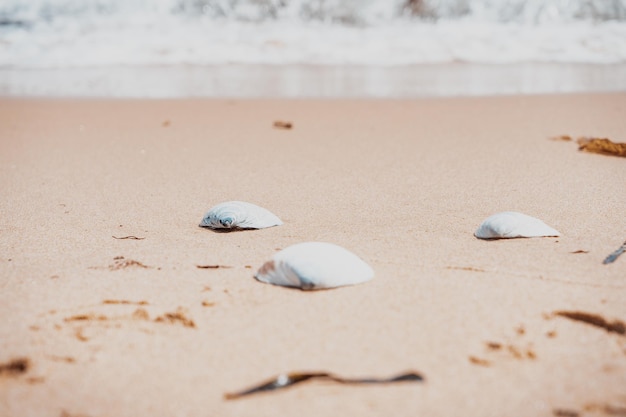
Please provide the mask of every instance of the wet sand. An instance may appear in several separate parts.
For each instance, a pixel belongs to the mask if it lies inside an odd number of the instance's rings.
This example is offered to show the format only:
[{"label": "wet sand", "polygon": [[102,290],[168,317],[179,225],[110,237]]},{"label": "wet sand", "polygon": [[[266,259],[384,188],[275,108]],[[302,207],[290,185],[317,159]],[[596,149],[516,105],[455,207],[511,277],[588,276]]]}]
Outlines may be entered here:
[{"label": "wet sand", "polygon": [[[575,143],[549,139],[556,135],[593,135],[626,142],[626,93],[478,98],[390,100],[43,100],[5,99],[0,101],[0,242],[0,416],[215,416],[336,415],[523,416],[626,415],[626,336],[618,330],[626,318],[626,257],[606,266],[601,261],[626,240],[626,159],[579,152]],[[377,276],[368,284],[325,291],[305,292],[258,283],[251,276],[278,248],[313,240],[334,242],[356,253],[373,267]],[[329,371],[345,377],[388,377],[411,369],[424,375],[425,382],[377,386],[346,386],[320,381],[231,401],[222,397],[286,371]],[[209,207],[226,200],[245,200],[270,209],[286,223],[282,226],[258,231],[215,233],[197,226]],[[503,210],[517,210],[539,218],[562,233],[560,238],[481,241],[472,234],[483,218]],[[574,311],[594,324],[555,314]],[[293,129],[274,129],[277,119],[293,123]],[[597,317],[617,326],[604,328]],[[222,265],[203,270],[198,265]]]},{"label": "wet sand", "polygon": [[451,63],[391,66],[241,65],[114,67],[65,68],[59,69],[22,69],[0,68],[0,95],[8,97],[142,98],[291,98],[403,98],[489,96],[498,95],[596,93],[626,91],[626,64],[518,63],[492,65],[461,62]]}]

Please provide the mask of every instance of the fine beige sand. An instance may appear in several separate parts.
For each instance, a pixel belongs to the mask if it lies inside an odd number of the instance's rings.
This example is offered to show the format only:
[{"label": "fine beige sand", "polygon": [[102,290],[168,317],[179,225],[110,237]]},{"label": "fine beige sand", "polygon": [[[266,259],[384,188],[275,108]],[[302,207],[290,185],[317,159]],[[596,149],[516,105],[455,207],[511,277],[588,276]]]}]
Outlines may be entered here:
[{"label": "fine beige sand", "polygon": [[[574,142],[550,140],[553,135],[593,135],[626,142],[626,93],[614,94],[406,100],[182,100],[178,101],[0,100],[0,318],[0,415],[53,417],[198,416],[626,416],[626,336],[620,324],[626,321],[626,254],[608,266],[601,261],[626,240],[626,159],[579,152]],[[253,272],[277,250],[302,241],[329,241],[355,252],[373,267],[377,277],[367,284],[308,293],[254,281]],[[222,397],[287,371],[328,371],[346,377],[388,377],[411,369],[424,375],[425,382],[389,385],[349,386],[319,381],[230,401]],[[268,208],[284,220],[283,226],[257,231],[218,233],[197,227],[206,209],[225,200],[245,200]],[[563,233],[561,237],[489,241],[477,240],[472,233],[485,217],[503,210],[516,210],[539,218]],[[555,315],[557,311],[576,312],[595,321],[595,325]],[[291,131],[273,128],[276,119],[293,122]],[[224,268],[200,269],[196,265],[220,265]]]}]

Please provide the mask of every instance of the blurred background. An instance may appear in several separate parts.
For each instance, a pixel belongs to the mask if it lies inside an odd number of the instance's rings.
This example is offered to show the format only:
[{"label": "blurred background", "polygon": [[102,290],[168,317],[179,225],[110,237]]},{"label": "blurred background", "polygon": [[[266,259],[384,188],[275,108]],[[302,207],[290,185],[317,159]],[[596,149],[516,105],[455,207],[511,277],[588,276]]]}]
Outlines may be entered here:
[{"label": "blurred background", "polygon": [[613,91],[626,91],[626,0],[0,0],[0,96],[170,97],[406,97]]}]

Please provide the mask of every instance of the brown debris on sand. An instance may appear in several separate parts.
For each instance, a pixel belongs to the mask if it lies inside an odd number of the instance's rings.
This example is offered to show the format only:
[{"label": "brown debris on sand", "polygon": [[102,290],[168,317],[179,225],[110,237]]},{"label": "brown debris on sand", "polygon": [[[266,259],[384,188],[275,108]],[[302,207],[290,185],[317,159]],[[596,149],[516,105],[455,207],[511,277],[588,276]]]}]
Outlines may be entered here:
[{"label": "brown debris on sand", "polygon": [[138,261],[133,260],[129,259],[125,259],[122,255],[114,258],[114,264],[109,265],[108,269],[112,270],[118,270],[133,267],[146,268],[144,269],[152,268]]},{"label": "brown debris on sand", "polygon": [[[626,157],[626,143],[617,143],[607,138],[593,137],[580,137],[575,141],[579,146],[579,150],[591,153],[616,156]],[[554,136],[549,139],[555,141],[572,142],[573,138],[569,135],[562,135]]]},{"label": "brown debris on sand", "polygon": [[122,300],[117,300],[107,299],[102,301],[103,304],[113,304],[134,305],[146,305],[150,304],[148,302],[143,300],[135,302],[136,301]]},{"label": "brown debris on sand", "polygon": [[[195,328],[196,326],[193,320],[186,316],[182,308],[180,308],[175,312],[167,312],[155,318],[153,322],[174,324],[178,323],[188,327]],[[91,313],[85,314],[76,315],[64,318],[64,322],[91,322],[95,321],[98,322],[111,320],[128,319],[128,316],[116,317],[108,317],[104,315],[98,315]],[[130,317],[132,319],[150,320],[149,314],[144,308],[139,308],[134,311]],[[145,302],[121,302],[120,304],[128,304],[145,305],[149,303]],[[117,302],[113,302],[107,303],[105,299],[105,304],[118,304]],[[204,304],[202,305],[209,306],[214,305],[209,303]],[[111,302],[115,300],[107,300]]]},{"label": "brown debris on sand", "polygon": [[626,157],[626,143],[616,143],[607,138],[582,137],[576,140],[580,150],[587,152],[594,153],[624,157]]},{"label": "brown debris on sand", "polygon": [[195,266],[199,269],[228,269],[233,268],[232,266],[215,264],[210,264],[212,265],[197,265]]},{"label": "brown debris on sand", "polygon": [[587,404],[583,407],[584,411],[591,412],[597,412],[601,413],[605,415],[621,417],[626,417],[626,406],[623,406],[611,404],[600,404],[590,403],[592,404]]},{"label": "brown debris on sand", "polygon": [[327,380],[342,384],[386,384],[402,382],[420,382],[424,381],[424,377],[420,373],[410,372],[388,378],[343,378],[327,372],[311,372],[307,373],[293,372],[294,373],[282,374],[271,380],[267,381],[248,389],[233,393],[226,393],[224,396],[226,400],[231,400],[258,393],[283,389],[309,380],[316,379]]},{"label": "brown debris on sand", "polygon": [[485,342],[486,346],[491,350],[499,350],[502,348],[502,344],[498,342]]},{"label": "brown debris on sand", "polygon": [[191,319],[185,316],[185,315],[181,309],[180,309],[173,313],[166,313],[158,317],[153,321],[157,322],[161,322],[174,324],[179,323],[186,327],[196,328],[195,322]]},{"label": "brown debris on sand", "polygon": [[30,367],[30,363],[29,359],[25,358],[17,358],[5,363],[0,363],[0,376],[15,376],[20,375],[27,372]]},{"label": "brown debris on sand", "polygon": [[480,268],[469,266],[446,266],[446,269],[453,270],[461,270],[477,272],[488,272],[485,270]]},{"label": "brown debris on sand", "polygon": [[134,267],[142,268],[146,269],[150,269],[154,268],[137,261],[130,259],[125,259],[124,256],[117,256],[113,258],[114,262],[106,267],[94,266],[89,267],[88,269],[107,269],[113,271]]},{"label": "brown debris on sand", "polygon": [[65,323],[66,322],[81,321],[104,321],[109,319],[105,316],[103,315],[87,314],[82,314],[80,315],[76,315],[64,318]]},{"label": "brown debris on sand", "polygon": [[571,136],[567,135],[560,135],[552,137],[549,139],[556,141],[571,141],[573,140]]},{"label": "brown debris on sand", "polygon": [[613,332],[622,335],[626,335],[626,323],[619,320],[615,320],[611,322],[608,321],[600,315],[578,311],[555,311],[553,315],[564,317],[576,321],[578,321],[602,328],[609,332]]},{"label": "brown debris on sand", "polygon": [[274,127],[280,129],[284,129],[288,130],[293,128],[293,124],[292,123],[287,121],[282,121],[278,120],[273,123],[273,125]]},{"label": "brown debris on sand", "polygon": [[487,360],[473,356],[469,356],[468,358],[470,362],[470,363],[481,366],[488,367],[491,365],[491,362]]},{"label": "brown debris on sand", "polygon": [[47,358],[53,361],[69,363],[75,363],[76,361],[76,359],[72,357],[68,356],[67,356],[47,355]]}]

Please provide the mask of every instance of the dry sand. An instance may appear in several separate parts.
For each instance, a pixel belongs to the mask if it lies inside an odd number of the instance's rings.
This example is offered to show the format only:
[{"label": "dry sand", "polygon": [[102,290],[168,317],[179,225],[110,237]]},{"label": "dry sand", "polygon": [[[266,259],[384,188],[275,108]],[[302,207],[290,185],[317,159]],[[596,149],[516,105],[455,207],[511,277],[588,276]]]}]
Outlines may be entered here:
[{"label": "dry sand", "polygon": [[[551,314],[561,310],[598,314],[609,321],[626,320],[626,256],[607,266],[601,261],[626,239],[626,159],[578,152],[575,143],[549,140],[553,135],[599,135],[626,142],[626,94],[449,99],[329,101],[182,100],[178,101],[0,100],[0,244],[0,416],[329,416],[549,416],[626,415],[626,335]],[[350,249],[373,266],[377,277],[367,284],[317,292],[304,292],[258,283],[252,273],[279,248],[310,240],[330,241]],[[225,392],[242,389],[286,371],[328,371],[347,377],[392,375],[410,369],[424,374],[426,382],[379,386],[347,386],[312,381],[286,390],[229,401],[222,399]],[[235,198],[265,206],[284,220],[284,226],[258,231],[218,234],[197,226],[204,212],[214,204]],[[480,241],[472,234],[483,218],[502,210],[516,210],[540,218],[563,233],[561,238]],[[292,121],[291,131],[272,128],[274,120]],[[223,265],[231,268],[199,269],[196,265]],[[113,238],[135,236],[143,240]]]}]

